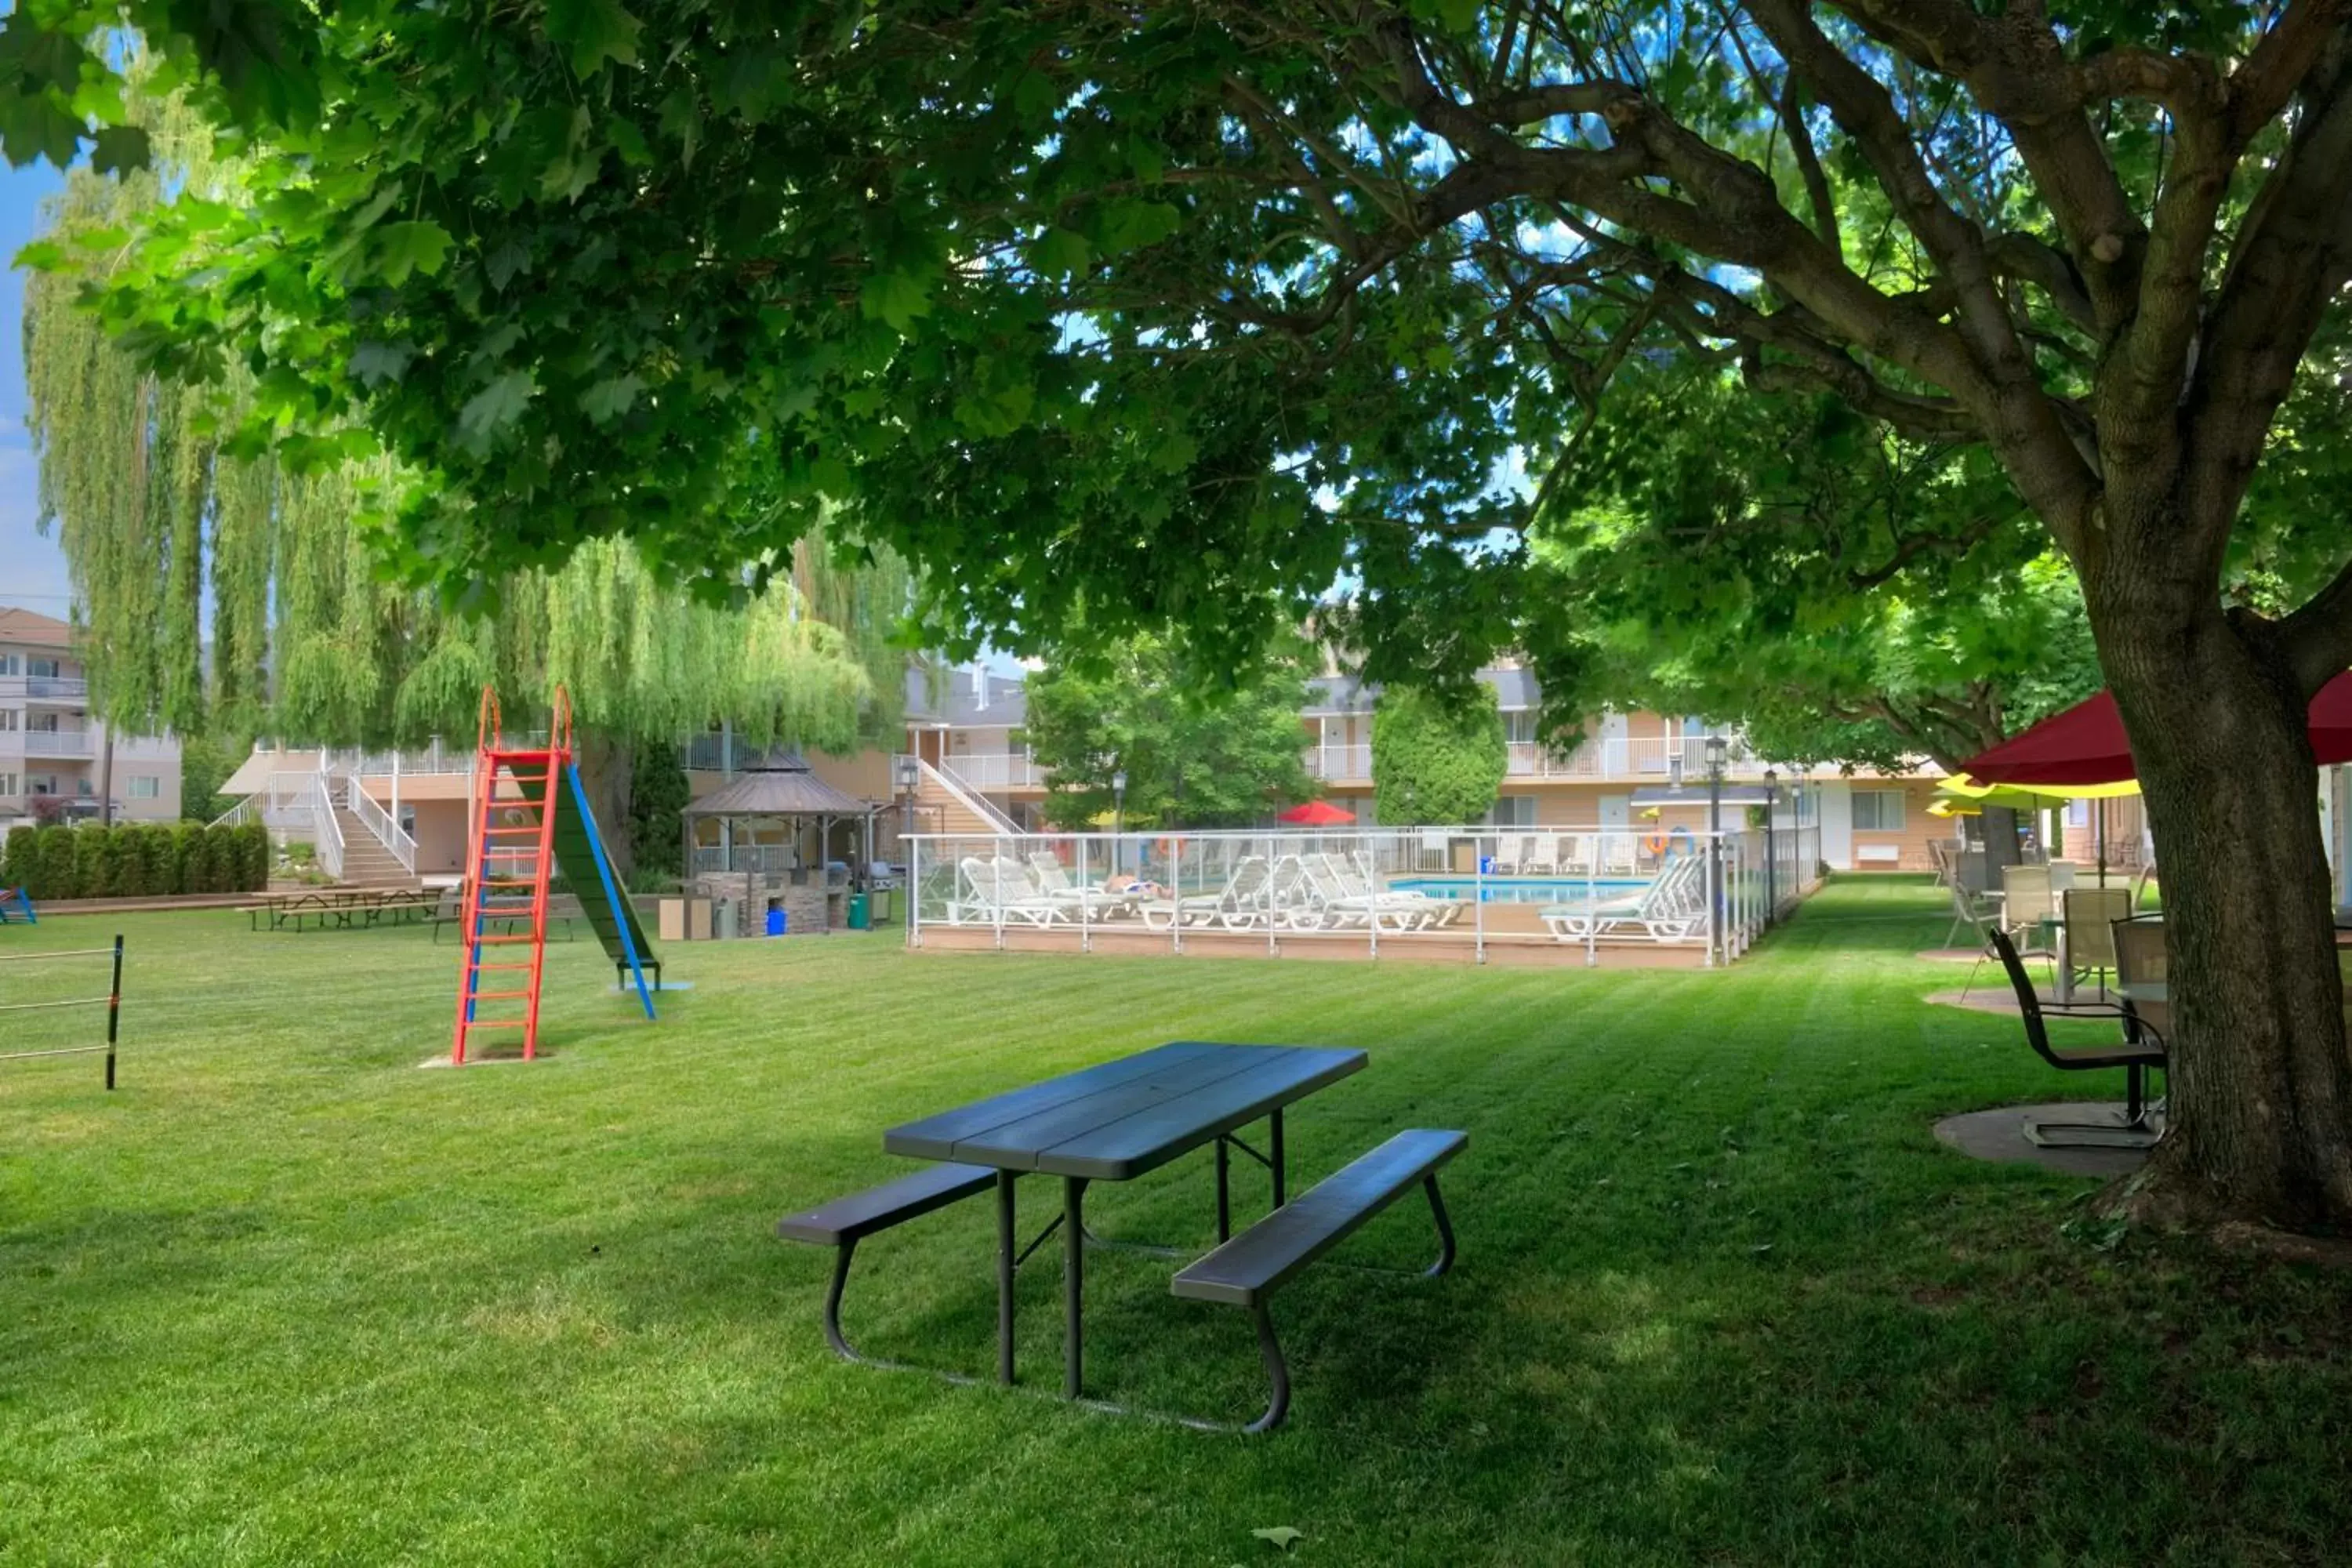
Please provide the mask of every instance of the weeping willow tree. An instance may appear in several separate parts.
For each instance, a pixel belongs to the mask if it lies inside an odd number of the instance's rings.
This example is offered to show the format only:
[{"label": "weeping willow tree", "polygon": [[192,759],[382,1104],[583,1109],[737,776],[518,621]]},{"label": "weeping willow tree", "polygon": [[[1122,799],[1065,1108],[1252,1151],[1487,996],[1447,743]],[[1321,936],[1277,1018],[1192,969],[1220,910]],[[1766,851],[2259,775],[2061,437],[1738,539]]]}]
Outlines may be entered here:
[{"label": "weeping willow tree", "polygon": [[236,742],[264,733],[298,744],[387,744],[471,736],[482,688],[497,689],[510,727],[534,720],[559,684],[568,689],[583,738],[583,761],[614,823],[623,819],[630,748],[729,720],[747,741],[845,752],[894,731],[901,720],[905,648],[894,638],[912,597],[908,573],[896,555],[818,533],[745,584],[733,606],[712,606],[660,580],[629,543],[605,541],[582,549],[559,571],[518,573],[462,610],[393,580],[371,546],[372,527],[412,480],[380,457],[303,468],[225,451],[214,432],[235,428],[256,391],[235,369],[199,386],[142,372],[76,301],[83,284],[105,273],[139,214],[184,193],[235,200],[236,170],[218,163],[173,103],[149,104],[161,170],[112,176],[78,168],[45,209],[42,245],[72,259],[71,268],[29,273],[23,317],[31,431],[39,458],[41,527],[55,529],[68,558],[96,713],[126,729],[210,732]]}]

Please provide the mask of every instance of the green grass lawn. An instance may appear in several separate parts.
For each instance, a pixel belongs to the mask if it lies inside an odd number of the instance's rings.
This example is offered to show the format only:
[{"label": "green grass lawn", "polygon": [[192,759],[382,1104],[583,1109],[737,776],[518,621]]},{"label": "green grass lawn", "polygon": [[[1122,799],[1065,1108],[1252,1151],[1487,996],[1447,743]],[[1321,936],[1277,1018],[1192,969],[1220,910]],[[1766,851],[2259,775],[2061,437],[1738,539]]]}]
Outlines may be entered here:
[{"label": "green grass lawn", "polygon": [[[2352,1301],[2341,1279],[2078,1224],[2090,1183],[1956,1157],[1929,1131],[1949,1110],[2084,1092],[2030,1058],[2013,1021],[1921,1005],[1965,971],[1915,960],[1949,923],[1924,883],[1841,882],[1729,973],[1507,970],[904,952],[896,934],[677,948],[663,1023],[634,1022],[592,942],[552,947],[541,1063],[419,1071],[447,1045],[457,955],[415,931],[254,935],[228,913],[63,921],[0,931],[0,953],[131,938],[121,1091],[103,1094],[96,1058],[0,1064],[0,1563],[1227,1563],[1273,1558],[1253,1528],[1295,1525],[1297,1559],[1334,1563],[2339,1562],[2352,1524]],[[1444,1174],[1462,1262],[1437,1283],[1312,1268],[1276,1303],[1297,1381],[1291,1426],[1266,1439],[1216,1436],[836,1362],[817,1329],[828,1256],[773,1238],[776,1215],[891,1174],[884,1126],[1163,1040],[1186,1037],[1363,1046],[1372,1065],[1293,1113],[1293,1179],[1303,1184],[1408,1124],[1469,1129],[1471,1147]],[[1089,1373],[1096,1392],[1143,1405],[1244,1417],[1264,1399],[1246,1315],[1171,1298],[1166,1260],[1104,1253],[1089,1268]],[[849,1318],[871,1352],[982,1373],[992,1364],[992,1221],[975,1201],[866,1244]],[[1107,1232],[1206,1239],[1212,1218],[1205,1152],[1134,1184],[1097,1185],[1088,1213]],[[1022,1371],[1034,1390],[1059,1387],[1058,1260],[1051,1246],[1021,1276]],[[1374,1221],[1348,1256],[1417,1266],[1431,1242],[1417,1199]],[[0,1014],[0,1050],[90,1038],[94,1014]],[[103,988],[37,966],[0,964],[0,1002]],[[1044,1221],[1056,1189],[1024,1183],[1024,1220]]]}]

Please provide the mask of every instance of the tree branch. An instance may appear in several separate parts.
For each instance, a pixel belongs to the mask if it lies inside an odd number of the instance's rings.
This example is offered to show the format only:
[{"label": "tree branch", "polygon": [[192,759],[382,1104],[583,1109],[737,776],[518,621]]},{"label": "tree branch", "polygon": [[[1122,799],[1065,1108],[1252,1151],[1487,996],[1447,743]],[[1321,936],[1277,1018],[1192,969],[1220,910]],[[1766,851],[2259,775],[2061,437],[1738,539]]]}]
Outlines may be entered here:
[{"label": "tree branch", "polygon": [[2352,561],[2347,561],[2327,585],[2280,624],[2280,636],[2292,666],[2307,696],[2315,694],[2321,687],[2352,665]]}]

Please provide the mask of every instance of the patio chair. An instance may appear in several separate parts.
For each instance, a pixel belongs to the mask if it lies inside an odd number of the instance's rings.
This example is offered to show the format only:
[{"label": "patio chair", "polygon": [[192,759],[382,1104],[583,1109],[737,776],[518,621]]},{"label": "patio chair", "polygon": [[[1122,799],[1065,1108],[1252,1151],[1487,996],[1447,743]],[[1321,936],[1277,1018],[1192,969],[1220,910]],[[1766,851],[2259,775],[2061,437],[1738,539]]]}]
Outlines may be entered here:
[{"label": "patio chair", "polygon": [[1443,926],[1453,922],[1464,906],[1451,899],[1439,897],[1416,889],[1402,889],[1383,885],[1372,866],[1370,856],[1360,849],[1339,864],[1352,891],[1365,895],[1377,895],[1398,901],[1400,907],[1420,909],[1430,916],[1423,923]]},{"label": "patio chair", "polygon": [[[2149,1124],[2150,1103],[2147,1092],[2147,1073],[2166,1067],[2164,1047],[2151,1034],[2133,1028],[2130,1010],[2119,1004],[2095,1003],[2060,1005],[2043,1003],[2007,933],[1995,928],[1988,937],[2015,992],[2029,1047],[2049,1065],[2063,1071],[2124,1069],[2126,1075],[2126,1103],[2124,1117],[2118,1121],[2063,1122],[2025,1116],[2023,1131],[2028,1141],[2043,1147],[2147,1148],[2160,1136]],[[2110,1018],[2126,1026],[2127,1037],[2116,1045],[2059,1047],[2051,1043],[2046,1022],[2050,1018]]]},{"label": "patio chair", "polygon": [[2156,868],[2153,861],[2145,861],[2131,878],[2129,885],[2130,907],[2133,916],[2137,916],[2143,906],[2146,891],[2155,879]]},{"label": "patio chair", "polygon": [[1524,841],[1520,836],[1505,835],[1498,837],[1489,857],[1489,874],[1509,876],[1519,874]]},{"label": "patio chair", "polygon": [[2100,997],[2105,998],[2107,975],[2117,967],[2113,927],[2130,914],[2129,893],[2123,888],[2069,888],[2062,896],[2064,922],[2063,963],[2071,988],[2075,977],[2098,974]]},{"label": "patio chair", "polygon": [[2073,889],[2076,884],[2079,863],[2064,859],[2052,859],[2047,862],[2050,887],[2053,896]]},{"label": "patio chair", "polygon": [[1637,841],[1631,830],[1604,830],[1600,836],[1600,875],[1617,877],[1630,877],[1637,874]]},{"label": "patio chair", "polygon": [[[2118,983],[2123,987],[2168,981],[2168,958],[2165,925],[2161,916],[2137,916],[2114,921],[2110,930]],[[2126,999],[2126,1035],[2136,1038],[2151,1036],[2159,1047],[2168,1039],[2172,1028],[2168,1000]]]},{"label": "patio chair", "polygon": [[1577,834],[1570,837],[1565,856],[1556,869],[1562,875],[1582,875],[1592,869],[1595,864],[1593,836],[1587,834]]},{"label": "patio chair", "polygon": [[[2036,933],[2057,917],[2048,867],[2017,865],[2003,868],[2001,903],[1998,927],[2013,938],[2020,932]],[[2021,950],[2036,955],[2049,956],[2051,951],[2036,944]]]},{"label": "patio chair", "polygon": [[1987,932],[1997,918],[1997,911],[1991,908],[1977,894],[1970,891],[1956,875],[1948,884],[1956,917],[1948,933],[1946,946],[1951,946],[1964,928],[1975,938],[1974,945],[1981,952]]},{"label": "patio chair", "polygon": [[1450,838],[1443,830],[1432,831],[1425,830],[1420,836],[1421,868],[1425,870],[1433,869],[1442,871],[1449,869]]},{"label": "patio chair", "polygon": [[1530,874],[1558,874],[1559,864],[1559,836],[1555,834],[1536,835],[1529,840],[1529,848],[1525,863],[1525,869]]}]

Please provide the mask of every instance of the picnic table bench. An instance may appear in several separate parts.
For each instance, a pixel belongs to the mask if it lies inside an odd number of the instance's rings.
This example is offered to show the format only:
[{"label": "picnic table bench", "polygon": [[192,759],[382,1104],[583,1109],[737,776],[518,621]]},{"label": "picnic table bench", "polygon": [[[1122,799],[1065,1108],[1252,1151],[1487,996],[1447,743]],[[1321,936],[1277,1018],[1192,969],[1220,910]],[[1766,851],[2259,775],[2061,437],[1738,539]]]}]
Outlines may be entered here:
[{"label": "picnic table bench", "polygon": [[[548,899],[547,917],[551,929],[561,921],[566,941],[576,940],[574,921],[585,919],[579,898],[572,894],[551,894]],[[458,889],[448,889],[430,919],[436,945],[443,927],[464,925],[462,893]],[[499,913],[485,912],[480,919],[484,931],[508,935],[528,927],[530,916],[526,911]]]},{"label": "picnic table bench", "polygon": [[[1177,1296],[1249,1307],[1275,1394],[1265,1412],[1242,1429],[1264,1432],[1286,1418],[1289,1399],[1288,1373],[1265,1307],[1272,1293],[1417,1184],[1428,1193],[1442,1249],[1431,1276],[1445,1272],[1454,1258],[1454,1239],[1436,1184],[1436,1170],[1466,1145],[1466,1133],[1416,1130],[1398,1134],[1297,1199],[1287,1200],[1284,1108],[1362,1068],[1363,1051],[1178,1041],[900,1126],[885,1133],[885,1150],[936,1162],[924,1170],[780,1221],[779,1236],[836,1249],[823,1316],[828,1342],[846,1360],[898,1367],[856,1351],[842,1332],[838,1313],[858,1241],[993,1187],[998,1233],[998,1382],[1013,1384],[1013,1272],[1059,1227],[1065,1249],[1065,1397],[1083,1398],[1084,1253],[1093,1237],[1084,1222],[1084,1194],[1091,1182],[1131,1180],[1205,1144],[1213,1145],[1218,1247],[1178,1275],[1171,1287]],[[1235,1149],[1268,1167],[1274,1212],[1238,1237],[1232,1236],[1229,1155]],[[1062,1176],[1062,1211],[1027,1247],[1016,1250],[1015,1181],[1029,1173]],[[1268,1122],[1267,1151],[1262,1154],[1235,1134],[1259,1119]],[[1233,1430],[1233,1424],[1179,1417],[1195,1426]]]}]

